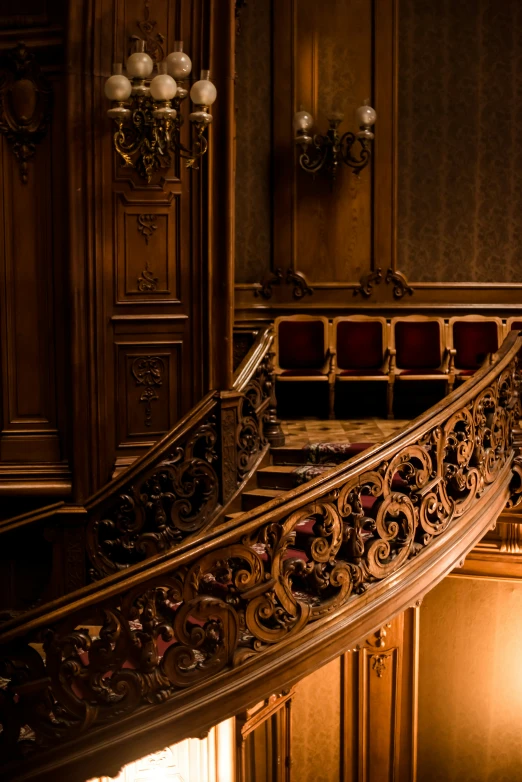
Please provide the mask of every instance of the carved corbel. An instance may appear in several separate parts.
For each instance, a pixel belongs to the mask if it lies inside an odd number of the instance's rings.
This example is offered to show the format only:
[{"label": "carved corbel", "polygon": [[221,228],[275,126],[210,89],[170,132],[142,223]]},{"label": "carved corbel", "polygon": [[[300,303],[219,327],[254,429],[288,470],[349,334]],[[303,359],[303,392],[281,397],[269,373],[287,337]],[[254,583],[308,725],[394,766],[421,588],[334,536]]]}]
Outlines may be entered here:
[{"label": "carved corbel", "polygon": [[42,74],[33,54],[29,52],[24,43],[20,42],[7,55],[0,79],[0,132],[4,134],[11,145],[14,154],[19,163],[20,177],[25,185],[28,181],[28,163],[35,154],[37,144],[45,137],[50,120],[52,95],[50,85]]},{"label": "carved corbel", "polygon": [[389,268],[386,275],[386,284],[393,284],[393,292],[394,298],[399,299],[403,298],[405,294],[413,295],[414,291],[412,287],[410,286],[406,277],[402,272]]},{"label": "carved corbel", "polygon": [[359,295],[359,294],[365,298],[369,298],[372,294],[375,285],[379,284],[382,280],[382,271],[380,267],[375,270],[361,277],[359,286],[354,289],[353,294],[355,296]]},{"label": "carved corbel", "polygon": [[307,295],[312,295],[314,291],[308,282],[304,274],[289,267],[285,274],[279,266],[275,271],[268,273],[263,279],[259,287],[255,289],[254,294],[256,297],[261,296],[266,299],[271,298],[273,291],[271,287],[284,281],[286,284],[293,285],[293,298],[300,299]]}]

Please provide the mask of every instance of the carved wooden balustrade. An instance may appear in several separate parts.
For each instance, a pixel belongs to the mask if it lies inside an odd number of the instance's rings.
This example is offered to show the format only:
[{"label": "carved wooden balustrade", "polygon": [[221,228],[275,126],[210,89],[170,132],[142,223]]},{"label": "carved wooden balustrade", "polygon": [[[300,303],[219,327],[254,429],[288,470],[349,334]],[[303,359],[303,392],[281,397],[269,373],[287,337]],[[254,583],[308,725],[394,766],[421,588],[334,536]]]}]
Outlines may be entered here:
[{"label": "carved wooden balustrade", "polygon": [[[217,524],[239,496],[242,488],[261,461],[269,446],[268,441],[277,442],[278,432],[275,414],[272,377],[272,330],[268,328],[259,333],[253,346],[237,369],[232,391],[209,393],[151,450],[81,506],[59,504],[40,511],[0,523],[3,546],[9,546],[8,534],[27,533],[27,528],[40,525],[48,538],[54,539],[54,582],[50,591],[53,597],[83,586],[89,580],[96,580],[176,547],[185,540]],[[12,546],[14,556],[18,546]]]},{"label": "carved wooden balustrade", "polygon": [[[522,339],[513,333],[477,374],[399,434],[309,482],[162,555],[151,558],[5,624],[0,630],[0,675],[4,677],[0,696],[1,754],[5,778],[56,778],[79,779],[116,770],[120,763],[190,735],[201,735],[209,726],[289,684],[351,646],[417,600],[453,569],[491,526],[505,506],[517,502],[522,486],[522,474],[514,437],[520,418],[520,376],[516,362]],[[238,470],[248,470],[248,463],[237,463]],[[203,436],[206,450],[213,444]]]}]

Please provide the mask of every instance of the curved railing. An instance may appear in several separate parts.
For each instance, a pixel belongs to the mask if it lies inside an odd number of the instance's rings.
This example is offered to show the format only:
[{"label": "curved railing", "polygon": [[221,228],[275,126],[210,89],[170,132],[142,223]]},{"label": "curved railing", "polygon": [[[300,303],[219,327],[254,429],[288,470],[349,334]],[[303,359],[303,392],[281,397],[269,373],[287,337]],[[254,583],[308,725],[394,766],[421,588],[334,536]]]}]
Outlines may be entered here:
[{"label": "curved railing", "polygon": [[163,555],[134,566],[5,624],[0,630],[0,673],[6,680],[0,699],[2,756],[5,778],[55,778],[57,768],[69,780],[107,773],[115,758],[137,756],[188,736],[200,735],[207,727],[291,683],[348,648],[418,600],[463,559],[507,505],[514,503],[522,486],[514,435],[520,419],[520,377],[517,364],[522,338],[512,332],[498,352],[471,379],[392,438],[305,484]]}]

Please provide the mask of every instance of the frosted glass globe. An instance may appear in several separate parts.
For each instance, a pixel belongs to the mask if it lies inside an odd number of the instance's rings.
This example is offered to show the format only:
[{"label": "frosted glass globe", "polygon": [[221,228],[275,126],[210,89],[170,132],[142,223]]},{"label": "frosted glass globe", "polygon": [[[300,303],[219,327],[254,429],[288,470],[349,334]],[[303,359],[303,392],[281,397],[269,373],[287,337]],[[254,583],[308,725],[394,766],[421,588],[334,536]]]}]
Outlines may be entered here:
[{"label": "frosted glass globe", "polygon": [[208,80],[204,79],[195,82],[190,91],[190,96],[193,103],[197,105],[210,106],[215,102],[217,95],[217,90],[213,83]]},{"label": "frosted glass globe", "polygon": [[357,125],[361,127],[366,126],[372,126],[375,122],[377,118],[376,112],[371,106],[367,105],[362,105],[357,109],[355,113]]},{"label": "frosted glass globe", "polygon": [[296,132],[305,130],[309,130],[313,125],[314,120],[312,116],[309,112],[305,111],[299,111],[294,114],[293,123],[294,131]]},{"label": "frosted glass globe", "polygon": [[127,77],[123,75],[112,75],[107,81],[104,88],[106,97],[110,100],[117,101],[125,101],[130,97],[132,88],[131,83]]},{"label": "frosted glass globe", "polygon": [[153,67],[153,62],[150,56],[144,52],[135,52],[128,57],[126,65],[127,71],[130,76],[142,79],[147,78],[152,73]]},{"label": "frosted glass globe", "polygon": [[166,59],[168,72],[174,79],[181,80],[188,78],[192,69],[192,63],[188,55],[181,51],[175,51],[168,55]]},{"label": "frosted glass globe", "polygon": [[159,74],[150,82],[150,93],[155,100],[160,101],[171,100],[176,95],[177,85],[174,79],[169,74]]}]

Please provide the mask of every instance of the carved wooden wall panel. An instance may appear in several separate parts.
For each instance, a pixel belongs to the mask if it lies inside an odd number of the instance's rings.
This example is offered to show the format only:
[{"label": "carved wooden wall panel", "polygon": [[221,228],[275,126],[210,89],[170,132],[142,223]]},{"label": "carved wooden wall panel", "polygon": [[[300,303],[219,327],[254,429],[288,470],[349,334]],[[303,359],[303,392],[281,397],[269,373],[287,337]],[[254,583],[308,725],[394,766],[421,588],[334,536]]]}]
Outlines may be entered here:
[{"label": "carved wooden wall panel", "polygon": [[164,341],[146,344],[116,343],[117,356],[118,388],[117,407],[119,416],[116,440],[119,447],[127,447],[136,443],[148,444],[164,432],[169,430],[180,416],[182,379],[181,374],[183,341],[173,342]]},{"label": "carved wooden wall panel", "polygon": [[[115,464],[137,455],[168,430],[203,394],[202,297],[202,262],[200,254],[200,182],[203,170],[192,171],[174,160],[170,168],[156,173],[149,184],[135,169],[125,166],[113,150],[111,121],[105,116],[109,104],[102,91],[113,62],[124,62],[137,38],[144,39],[151,58],[156,62],[174,49],[174,41],[180,39],[193,60],[193,74],[198,75],[203,64],[200,44],[203,2],[182,0],[93,0],[94,38],[94,81],[97,135],[94,146],[96,207],[95,218],[100,228],[95,253],[95,273],[91,295],[97,300],[93,350],[97,353],[96,390],[98,401],[94,424],[99,468],[96,485],[104,483],[112,474]],[[187,142],[189,104],[182,108],[185,118],[184,134]]]},{"label": "carved wooden wall panel", "polygon": [[160,207],[153,203],[149,205],[149,212],[144,212],[144,206],[129,206],[117,201],[117,239],[116,243],[118,288],[117,295],[117,304],[131,304],[140,306],[150,303],[179,303],[180,285],[180,252],[179,243],[180,225],[179,214],[180,201],[179,196],[173,199],[172,206]]},{"label": "carved wooden wall panel", "polygon": [[[38,493],[66,494],[70,492],[70,477],[64,408],[66,389],[64,362],[67,347],[65,325],[65,259],[66,225],[64,146],[65,88],[62,32],[60,28],[46,30],[49,21],[44,3],[5,8],[5,25],[14,29],[0,38],[0,171],[0,351],[2,372],[1,395],[0,468],[0,492],[18,480],[28,490]],[[38,18],[43,26],[36,41],[32,28]],[[20,26],[27,43],[16,45],[11,36],[21,35]]]}]

